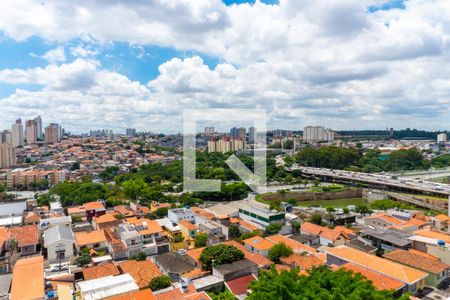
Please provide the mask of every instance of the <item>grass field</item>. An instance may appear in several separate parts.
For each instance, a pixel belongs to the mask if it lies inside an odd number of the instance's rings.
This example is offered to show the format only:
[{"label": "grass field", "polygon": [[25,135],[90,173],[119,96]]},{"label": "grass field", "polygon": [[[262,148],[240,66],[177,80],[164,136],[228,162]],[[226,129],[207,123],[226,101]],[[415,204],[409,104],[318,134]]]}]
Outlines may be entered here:
[{"label": "grass field", "polygon": [[297,206],[305,206],[326,207],[343,208],[348,206],[349,205],[368,205],[367,201],[361,198],[354,198],[352,199],[343,199],[327,200],[305,201],[299,201],[297,202]]}]

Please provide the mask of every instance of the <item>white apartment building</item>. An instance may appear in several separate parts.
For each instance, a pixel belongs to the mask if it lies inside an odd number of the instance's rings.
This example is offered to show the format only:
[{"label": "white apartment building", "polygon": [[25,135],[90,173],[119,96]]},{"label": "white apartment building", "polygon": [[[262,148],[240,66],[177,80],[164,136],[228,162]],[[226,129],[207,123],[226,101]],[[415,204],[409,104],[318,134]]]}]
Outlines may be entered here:
[{"label": "white apartment building", "polygon": [[447,134],[443,133],[441,133],[437,135],[437,142],[440,143],[444,143],[448,142],[448,138]]},{"label": "white apartment building", "polygon": [[308,126],[304,127],[303,135],[303,139],[304,141],[309,143],[326,142],[334,141],[334,132],[321,126]]},{"label": "white apartment building", "polygon": [[20,123],[16,123],[12,125],[12,146],[14,147],[23,146],[24,142],[24,136],[23,125]]}]

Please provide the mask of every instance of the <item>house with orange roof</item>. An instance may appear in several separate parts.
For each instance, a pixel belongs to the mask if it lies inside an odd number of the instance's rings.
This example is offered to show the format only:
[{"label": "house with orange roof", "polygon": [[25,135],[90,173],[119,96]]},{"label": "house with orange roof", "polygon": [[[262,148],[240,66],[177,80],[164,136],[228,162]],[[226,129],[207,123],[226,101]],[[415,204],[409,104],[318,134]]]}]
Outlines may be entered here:
[{"label": "house with orange roof", "polygon": [[182,220],[178,222],[179,228],[180,226],[181,232],[182,234],[185,239],[194,239],[196,236],[196,232],[197,234],[198,227],[190,222],[185,220]]},{"label": "house with orange roof", "polygon": [[268,255],[269,250],[276,244],[259,236],[256,236],[243,240],[244,245],[247,249],[249,251],[253,253],[256,253],[264,256],[267,257]]},{"label": "house with orange roof", "polygon": [[123,220],[115,217],[117,213],[107,213],[100,216],[96,217],[93,218],[92,224],[95,230],[96,229],[105,229],[105,228],[118,226],[119,224],[123,223]]},{"label": "house with orange roof", "polygon": [[257,281],[257,278],[252,274],[248,274],[248,275],[237,278],[227,281],[225,281],[225,285],[230,292],[238,299],[246,299],[249,293],[249,288],[250,284],[254,281]]},{"label": "house with orange roof", "polygon": [[437,287],[443,280],[447,279],[450,268],[450,265],[439,261],[414,252],[398,249],[384,255],[384,257],[388,259],[410,267],[429,273],[425,281],[426,285]]},{"label": "house with orange roof", "polygon": [[160,254],[169,251],[169,242],[164,236],[164,230],[157,221],[144,218],[137,219],[136,217],[126,219],[126,222],[133,225],[140,236],[141,236],[143,245],[142,251],[149,255]]},{"label": "house with orange roof", "polygon": [[365,225],[379,227],[387,227],[400,225],[406,222],[403,220],[398,219],[392,216],[387,215],[384,213],[380,213],[378,214],[374,214],[370,216],[365,217],[364,220]]},{"label": "house with orange roof", "polygon": [[351,263],[346,263],[340,267],[355,273],[359,273],[367,279],[371,281],[374,286],[379,290],[383,290],[399,292],[405,287],[405,283],[401,281],[388,276],[358,265]]},{"label": "house with orange roof", "polygon": [[329,247],[323,250],[327,255],[327,265],[333,265],[340,266],[347,263],[352,263],[371,270],[378,273],[382,274],[403,282],[405,286],[401,291],[401,293],[408,292],[416,292],[418,289],[423,287],[425,283],[425,279],[428,275],[427,273],[398,263],[390,260],[366,253],[362,251],[343,245],[341,246],[333,247]]},{"label": "house with orange roof", "polygon": [[43,256],[34,256],[36,257],[27,258],[18,260],[14,266],[10,294],[10,300],[39,299],[45,299],[44,265],[44,260]]},{"label": "house with orange roof", "polygon": [[439,258],[443,262],[450,264],[450,234],[445,232],[434,229],[428,228],[425,228],[415,231],[413,235],[408,237],[408,240],[412,242],[412,248],[416,250],[421,251]]},{"label": "house with orange roof", "polygon": [[109,276],[115,276],[120,274],[119,270],[113,262],[107,262],[109,263],[105,263],[98,265],[90,267],[83,268],[82,271],[84,280],[90,280],[104,277]]},{"label": "house with orange roof", "polygon": [[15,240],[17,243],[18,251],[21,256],[30,255],[37,253],[38,251],[39,240],[38,235],[38,227],[35,225],[25,225],[27,226],[15,227],[11,227],[9,230],[9,240]]},{"label": "house with orange roof", "polygon": [[105,230],[93,230],[95,231],[85,232],[77,232],[74,234],[77,251],[80,251],[81,248],[86,247],[91,249],[100,248],[106,248],[106,237],[104,231]]},{"label": "house with orange roof", "polygon": [[325,264],[325,262],[317,257],[317,256],[313,254],[309,254],[299,255],[294,253],[287,257],[284,257],[280,258],[280,262],[284,265],[288,266],[292,269],[297,268],[299,268],[299,271],[308,271],[312,269],[313,267],[317,267],[321,266]]},{"label": "house with orange roof", "polygon": [[317,253],[317,250],[309,246],[303,244],[299,242],[285,236],[277,234],[277,235],[270,236],[266,238],[269,241],[275,244],[283,243],[287,246],[291,248],[294,252],[295,253],[299,254],[304,253],[309,253],[314,254],[312,253]]},{"label": "house with orange roof", "polygon": [[134,291],[114,296],[106,298],[103,299],[106,300],[156,300],[156,296],[153,293],[148,287],[147,289],[143,289],[138,291]]},{"label": "house with orange roof", "polygon": [[197,292],[195,288],[192,284],[191,284],[186,287],[182,288],[177,288],[170,290],[157,293],[155,293],[155,296],[157,300],[211,300],[211,299],[204,291],[200,292]]},{"label": "house with orange roof", "polygon": [[9,239],[9,233],[10,235],[8,228],[4,227],[0,227],[0,273],[9,273],[11,268],[10,263],[10,258],[5,256],[7,248],[7,243]]},{"label": "house with orange roof", "polygon": [[156,264],[149,260],[138,261],[136,260],[130,260],[120,263],[119,267],[121,268],[123,272],[131,275],[141,290],[147,288],[151,280],[162,275],[162,273],[156,265]]},{"label": "house with orange roof", "polygon": [[230,245],[235,247],[242,251],[244,254],[246,259],[252,262],[258,266],[261,270],[261,268],[266,269],[270,268],[273,263],[271,260],[264,256],[258,253],[253,253],[248,250],[245,246],[239,243],[234,240],[229,240],[224,242],[224,244]]},{"label": "house with orange roof", "polygon": [[39,225],[41,219],[39,215],[33,212],[27,212],[24,216],[24,225]]},{"label": "house with orange roof", "polygon": [[301,225],[300,232],[302,235],[306,235],[317,236],[321,245],[332,245],[336,246],[345,244],[346,241],[350,239],[348,234],[341,227],[337,230],[331,229],[327,227],[317,225],[309,222],[306,222]]},{"label": "house with orange roof", "polygon": [[134,211],[127,207],[123,205],[117,205],[119,206],[114,206],[114,211],[123,216],[127,218],[130,217],[132,217],[136,215]]},{"label": "house with orange roof", "polygon": [[433,226],[439,230],[446,231],[448,231],[449,227],[450,219],[447,215],[443,214],[441,214],[431,217],[432,223]]}]

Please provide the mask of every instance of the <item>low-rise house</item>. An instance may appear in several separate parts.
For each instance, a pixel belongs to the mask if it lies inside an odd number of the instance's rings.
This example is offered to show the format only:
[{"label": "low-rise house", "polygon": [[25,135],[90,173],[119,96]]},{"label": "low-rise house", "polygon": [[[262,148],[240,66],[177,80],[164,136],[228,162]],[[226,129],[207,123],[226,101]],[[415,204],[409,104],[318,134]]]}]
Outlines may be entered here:
[{"label": "low-rise house", "polygon": [[190,222],[194,222],[195,220],[195,215],[191,208],[175,208],[173,209],[169,209],[168,212],[168,217],[170,221],[174,223],[178,223],[182,220],[184,220]]},{"label": "low-rise house", "polygon": [[371,242],[364,239],[360,237],[346,241],[345,245],[358,250],[371,254],[376,254],[376,252],[378,248],[373,246],[372,246]]},{"label": "low-rise house", "polygon": [[291,268],[291,269],[298,268],[300,272],[305,273],[315,267],[323,266],[326,263],[320,259],[315,255],[313,254],[299,255],[294,253],[287,257],[284,257],[280,258],[280,262],[285,265]]},{"label": "low-rise house", "polygon": [[212,275],[221,279],[225,281],[229,281],[238,278],[251,274],[258,276],[258,268],[256,264],[246,259],[243,259],[229,264],[215,265],[212,269]]},{"label": "low-rise house", "polygon": [[273,264],[273,262],[266,257],[258,253],[253,253],[248,250],[245,246],[239,243],[234,240],[229,240],[223,243],[229,245],[236,247],[243,252],[245,256],[244,258],[254,263],[258,266],[259,269],[269,269]]},{"label": "low-rise house", "polygon": [[108,262],[102,264],[84,268],[82,270],[84,280],[91,280],[99,278],[101,278],[109,276],[115,276],[120,275],[120,271],[119,270],[113,262]]},{"label": "low-rise house", "polygon": [[131,260],[123,262],[119,265],[123,272],[131,275],[140,289],[147,288],[151,280],[162,275],[161,271],[158,268],[152,261],[148,260],[141,261]]},{"label": "low-rise house", "polygon": [[332,265],[340,266],[350,262],[357,265],[388,276],[404,283],[405,287],[401,291],[401,293],[410,292],[415,293],[416,291],[424,286],[427,273],[395,262],[348,247],[344,245],[343,246],[331,247],[325,249],[327,264]]},{"label": "low-rise house", "polygon": [[398,249],[389,253],[383,256],[388,259],[411,267],[422,271],[428,274],[425,281],[426,285],[434,286],[434,287],[438,286],[441,282],[448,278],[448,274],[450,267],[450,265],[428,257],[412,252]]},{"label": "low-rise house", "polygon": [[259,236],[256,236],[243,240],[244,245],[248,250],[249,251],[253,253],[257,253],[266,257],[268,256],[269,250],[276,244]]},{"label": "low-rise house", "polygon": [[449,229],[450,218],[446,215],[444,214],[441,214],[431,217],[432,225],[439,230],[444,231],[448,231]]},{"label": "low-rise house", "polygon": [[369,216],[365,217],[364,220],[365,225],[377,227],[387,227],[399,225],[403,224],[406,220],[401,220],[392,216],[388,215],[384,213],[379,213],[381,214],[376,214]]},{"label": "low-rise house", "polygon": [[178,224],[181,230],[181,232],[184,238],[187,239],[195,239],[198,228],[198,227],[190,222],[185,220],[181,220]]},{"label": "low-rise house", "polygon": [[411,236],[407,238],[412,244],[412,248],[439,258],[444,263],[450,264],[450,235],[444,232],[430,229],[426,229],[417,231]]},{"label": "low-rise house", "polygon": [[53,262],[70,259],[74,257],[75,240],[74,235],[70,227],[67,227],[63,225],[50,227],[46,230],[43,235],[44,241],[44,246],[47,250],[47,259],[49,262]]},{"label": "low-rise house", "polygon": [[49,228],[53,227],[54,226],[64,226],[69,227],[72,225],[72,221],[71,217],[67,216],[60,216],[62,217],[57,217],[42,219],[41,220],[39,224],[39,228],[41,231],[42,232]]},{"label": "low-rise house", "polygon": [[149,288],[145,289],[141,289],[143,290],[129,292],[106,298],[104,299],[107,300],[156,300],[156,296],[153,293]]},{"label": "low-rise house", "polygon": [[249,287],[252,282],[257,280],[257,279],[253,274],[249,274],[249,275],[244,276],[234,279],[226,281],[225,280],[225,284],[228,289],[237,299],[241,300],[246,298],[249,294]]},{"label": "low-rise house", "polygon": [[95,231],[85,232],[78,232],[74,234],[75,238],[76,246],[78,252],[83,248],[85,247],[90,249],[105,248],[106,248],[106,237],[104,231],[105,230],[93,230]]},{"label": "low-rise house", "polygon": [[130,208],[123,205],[118,205],[120,206],[114,206],[114,211],[118,214],[124,217],[129,218],[127,217],[132,217],[136,216],[135,212],[131,209]]},{"label": "low-rise house", "polygon": [[172,281],[179,281],[182,274],[192,271],[196,268],[196,263],[191,257],[187,255],[183,255],[175,252],[168,252],[163,254],[153,257],[154,261],[161,271],[171,277]]},{"label": "low-rise house", "polygon": [[350,239],[349,235],[343,230],[335,230],[331,229],[308,222],[306,222],[301,225],[300,232],[302,235],[315,236],[319,238],[319,243],[326,246],[331,245],[336,246],[345,244],[346,241]]},{"label": "low-rise house", "polygon": [[181,288],[170,289],[166,289],[159,291],[154,292],[154,296],[156,297],[156,300],[212,300],[205,291],[197,292],[193,284],[190,285],[181,287]]},{"label": "low-rise house", "polygon": [[405,250],[411,248],[411,241],[409,240],[410,234],[405,233],[390,229],[386,228],[375,228],[365,227],[359,230],[359,235],[367,240],[371,241],[373,246],[383,250],[387,252],[392,251],[398,249],[403,249]]},{"label": "low-rise house", "polygon": [[75,285],[77,285],[77,289],[80,293],[81,299],[88,300],[98,300],[122,294],[130,293],[139,289],[133,278],[128,274],[121,274],[123,275],[112,276],[108,276],[86,281],[79,282]]},{"label": "low-rise house", "polygon": [[143,245],[141,250],[148,255],[161,254],[169,251],[170,246],[168,240],[164,236],[164,231],[162,227],[154,220],[143,218],[138,219],[134,218],[128,218],[127,222],[134,225],[136,229],[141,236]]},{"label": "low-rise house", "polygon": [[271,242],[275,244],[283,243],[284,244],[292,249],[294,253],[300,254],[304,253],[308,253],[312,254],[317,253],[317,250],[309,246],[303,244],[297,241],[282,235],[274,235],[272,236],[268,236],[266,239]]},{"label": "low-rise house", "polygon": [[37,214],[33,212],[29,212],[25,213],[23,220],[24,225],[39,225],[40,221],[41,221],[41,217]]},{"label": "low-rise house", "polygon": [[405,286],[405,283],[399,280],[395,279],[391,277],[356,264],[350,263],[346,263],[340,267],[353,272],[354,273],[358,273],[362,275],[366,278],[371,281],[375,288],[379,290],[394,291],[396,296],[400,296],[402,290]]},{"label": "low-rise house", "polygon": [[95,230],[96,229],[104,229],[110,227],[115,227],[124,222],[122,221],[124,220],[115,217],[116,213],[107,213],[95,218],[94,216],[92,224]]},{"label": "low-rise house", "polygon": [[21,256],[32,255],[37,253],[40,251],[40,247],[38,235],[38,227],[35,225],[26,225],[28,226],[16,227],[11,227],[9,230],[9,244],[13,240],[17,242],[18,251]]},{"label": "low-rise house", "polygon": [[28,258],[18,260],[14,266],[10,295],[9,299],[12,300],[37,299],[45,299],[44,265],[44,260],[43,256],[38,256],[34,257]]},{"label": "low-rise house", "polygon": [[140,252],[142,252],[143,246],[143,240],[141,234],[140,235],[136,228],[137,227],[132,224],[124,223],[126,224],[120,224],[117,228],[117,234],[122,242],[127,245],[127,252],[128,250],[127,256],[130,257],[137,255]]}]

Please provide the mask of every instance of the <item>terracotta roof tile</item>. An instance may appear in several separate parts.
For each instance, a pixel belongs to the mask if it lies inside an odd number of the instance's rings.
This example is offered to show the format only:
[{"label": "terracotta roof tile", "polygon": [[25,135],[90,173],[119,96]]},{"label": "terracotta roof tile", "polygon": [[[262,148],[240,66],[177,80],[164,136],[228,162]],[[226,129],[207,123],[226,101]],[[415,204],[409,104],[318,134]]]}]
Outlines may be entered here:
[{"label": "terracotta roof tile", "polygon": [[261,254],[255,253],[250,252],[246,247],[239,243],[233,240],[229,240],[223,243],[225,244],[234,246],[239,249],[244,253],[245,257],[245,259],[247,259],[256,264],[260,268],[266,267],[271,265],[274,263],[273,262]]},{"label": "terracotta roof tile", "polygon": [[243,240],[244,244],[247,244],[251,246],[256,249],[264,251],[265,250],[269,250],[272,246],[273,248],[274,243],[263,238],[259,236],[257,236]]},{"label": "terracotta roof tile", "polygon": [[450,268],[450,265],[445,263],[428,258],[422,255],[417,254],[404,250],[398,249],[384,255],[385,258],[398,262],[402,264],[406,265],[431,273],[438,274],[447,269]]},{"label": "terracotta roof tile", "polygon": [[152,279],[162,275],[161,271],[158,268],[152,261],[148,260],[140,261],[131,260],[123,262],[119,265],[124,273],[128,273],[132,276],[139,288],[143,288],[147,287],[149,283]]},{"label": "terracotta roof tile", "polygon": [[135,291],[110,297],[103,299],[106,300],[156,300],[155,296],[151,290],[147,288],[148,289],[144,289],[137,291]]},{"label": "terracotta roof tile", "polygon": [[301,270],[309,270],[313,268],[313,267],[317,267],[325,264],[324,263],[324,262],[316,256],[314,255],[304,255],[292,254],[288,257],[279,258],[281,262],[294,268],[297,267]]},{"label": "terracotta roof tile", "polygon": [[104,231],[105,230],[94,230],[96,231],[84,232],[79,232],[75,233],[75,235],[76,245],[80,247],[88,245],[93,244],[104,242],[106,241],[106,237]]},{"label": "terracotta roof tile", "polygon": [[115,276],[120,274],[120,272],[113,262],[108,262],[110,263],[106,263],[99,265],[91,267],[83,268],[82,273],[83,271],[83,274],[84,280],[88,280],[95,279],[108,276],[110,275]]},{"label": "terracotta roof tile", "polygon": [[311,253],[317,253],[317,250],[311,247],[289,238],[282,235],[274,235],[266,238],[268,240],[275,244],[282,243],[289,247],[296,253],[308,252]]},{"label": "terracotta roof tile", "polygon": [[4,227],[0,227],[0,248],[2,247],[5,242],[9,239],[9,235],[10,235],[8,228]]},{"label": "terracotta roof tile", "polygon": [[306,222],[302,224],[300,230],[303,232],[305,232],[312,235],[318,235],[323,231],[324,227],[308,222]]},{"label": "terracotta roof tile", "polygon": [[185,220],[180,220],[182,221],[179,221],[178,225],[179,225],[186,228],[188,230],[197,230],[198,228],[198,227],[190,222],[189,222]]},{"label": "terracotta roof tile", "polygon": [[428,229],[422,229],[424,230],[419,230],[413,233],[416,235],[422,236],[424,237],[436,239],[445,241],[445,243],[450,244],[450,235],[446,233],[441,231],[437,231]]},{"label": "terracotta roof tile", "polygon": [[365,277],[372,282],[375,287],[379,290],[398,290],[402,288],[405,284],[400,281],[379,273],[352,263],[348,263],[341,266],[341,267],[351,271],[355,273],[359,273]]},{"label": "terracotta roof tile", "polygon": [[440,214],[433,217],[441,222],[446,222],[450,220],[450,219],[447,215],[443,214]]},{"label": "terracotta roof tile", "polygon": [[30,258],[22,259],[18,260],[14,266],[12,280],[10,296],[10,300],[38,299],[43,299],[45,294],[44,287],[44,260],[43,256],[37,256]]},{"label": "terracotta roof tile", "polygon": [[251,282],[258,280],[254,277],[253,273],[245,276],[241,277],[228,281],[225,282],[225,283],[230,291],[236,296],[243,295],[247,294],[248,288]]},{"label": "terracotta roof tile", "polygon": [[38,244],[38,227],[35,225],[26,225],[28,226],[17,227],[13,227],[9,229],[10,235],[10,239],[14,239],[18,242],[18,246],[21,247],[29,245],[34,245]]}]

